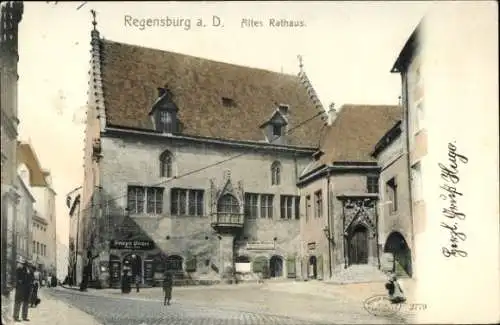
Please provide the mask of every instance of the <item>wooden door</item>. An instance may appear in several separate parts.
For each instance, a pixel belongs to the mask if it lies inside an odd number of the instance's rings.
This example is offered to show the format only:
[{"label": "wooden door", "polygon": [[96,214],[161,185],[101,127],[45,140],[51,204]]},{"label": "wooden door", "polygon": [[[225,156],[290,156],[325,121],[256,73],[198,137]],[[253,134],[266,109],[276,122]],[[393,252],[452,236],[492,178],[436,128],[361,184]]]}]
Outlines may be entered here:
[{"label": "wooden door", "polygon": [[368,232],[366,228],[362,226],[358,226],[358,227],[354,229],[349,241],[349,264],[368,264]]}]

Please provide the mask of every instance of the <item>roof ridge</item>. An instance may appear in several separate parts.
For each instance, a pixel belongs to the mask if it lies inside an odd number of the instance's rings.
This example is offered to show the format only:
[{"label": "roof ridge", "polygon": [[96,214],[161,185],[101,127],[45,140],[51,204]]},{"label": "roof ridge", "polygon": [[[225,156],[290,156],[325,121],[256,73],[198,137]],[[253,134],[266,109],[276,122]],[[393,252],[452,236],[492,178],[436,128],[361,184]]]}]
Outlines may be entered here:
[{"label": "roof ridge", "polygon": [[251,66],[239,64],[222,61],[189,54],[173,51],[160,49],[152,47],[144,46],[125,42],[117,41],[101,38],[99,42],[105,42],[112,43],[139,48],[155,51],[167,53],[191,58],[196,59],[207,61],[214,63],[222,64],[232,66],[239,68],[243,68],[248,69],[261,71],[275,74],[287,77],[299,78],[297,74],[288,73],[280,72],[262,68]]}]

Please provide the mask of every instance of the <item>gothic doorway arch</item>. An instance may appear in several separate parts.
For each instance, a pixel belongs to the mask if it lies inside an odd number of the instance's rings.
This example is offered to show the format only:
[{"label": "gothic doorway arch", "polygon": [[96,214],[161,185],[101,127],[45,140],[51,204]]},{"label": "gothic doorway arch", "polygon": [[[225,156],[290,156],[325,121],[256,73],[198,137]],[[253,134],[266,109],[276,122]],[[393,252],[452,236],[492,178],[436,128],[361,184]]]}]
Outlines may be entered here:
[{"label": "gothic doorway arch", "polygon": [[283,258],[279,256],[275,255],[273,255],[270,260],[270,277],[274,278],[283,276]]},{"label": "gothic doorway arch", "polygon": [[308,274],[309,278],[316,279],[317,277],[317,260],[316,256],[313,255],[309,257],[308,268]]},{"label": "gothic doorway arch", "polygon": [[394,257],[394,270],[398,276],[407,275],[411,277],[412,275],[411,255],[411,251],[403,235],[396,231],[391,233],[388,237],[384,246],[384,253],[392,253]]},{"label": "gothic doorway arch", "polygon": [[349,265],[356,264],[368,264],[368,229],[363,225],[356,225],[348,238],[349,260]]},{"label": "gothic doorway arch", "polygon": [[165,267],[167,271],[173,272],[175,273],[184,271],[183,270],[183,257],[176,255],[171,255],[166,258],[166,260]]}]

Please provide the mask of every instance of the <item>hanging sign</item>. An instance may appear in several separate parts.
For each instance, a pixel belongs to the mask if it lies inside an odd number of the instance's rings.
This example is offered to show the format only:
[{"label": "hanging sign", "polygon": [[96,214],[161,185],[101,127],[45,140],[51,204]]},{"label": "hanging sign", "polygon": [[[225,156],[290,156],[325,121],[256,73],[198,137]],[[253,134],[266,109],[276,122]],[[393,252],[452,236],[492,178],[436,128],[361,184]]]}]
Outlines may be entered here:
[{"label": "hanging sign", "polygon": [[153,241],[145,240],[111,240],[110,244],[110,248],[113,249],[118,249],[139,250],[150,250],[155,248],[155,245]]}]

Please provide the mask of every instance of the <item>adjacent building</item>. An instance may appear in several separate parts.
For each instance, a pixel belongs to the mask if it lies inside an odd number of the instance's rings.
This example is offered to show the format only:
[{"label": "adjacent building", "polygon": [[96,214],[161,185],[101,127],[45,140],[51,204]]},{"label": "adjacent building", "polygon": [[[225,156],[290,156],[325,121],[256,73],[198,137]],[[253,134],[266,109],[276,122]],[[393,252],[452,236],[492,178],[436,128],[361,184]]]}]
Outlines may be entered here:
[{"label": "adjacent building", "polygon": [[15,228],[16,248],[17,248],[16,252],[17,256],[21,257],[25,260],[32,260],[32,256],[33,252],[31,244],[32,240],[32,230],[33,232],[32,223],[34,222],[35,214],[34,205],[35,199],[30,189],[29,182],[29,171],[25,166],[21,166],[18,171],[16,186],[19,194],[19,199],[16,214],[17,216]]},{"label": "adjacent building", "polygon": [[371,154],[375,145],[387,129],[402,117],[400,106],[364,105],[343,105],[338,113],[330,110],[331,125],[326,125],[319,150],[314,155],[313,160],[301,174],[298,183],[304,206],[304,216],[301,220],[301,239],[302,271],[308,278],[327,279],[336,282],[351,282],[383,279],[383,274],[379,271],[380,263],[378,202],[379,198],[379,180],[380,168],[377,161]]},{"label": "adjacent building", "polygon": [[378,160],[379,167],[381,168],[379,180],[379,244],[380,254],[385,253],[392,253],[394,260],[394,270],[398,276],[412,276],[413,226],[412,222],[410,204],[411,204],[408,171],[408,156],[404,148],[405,135],[402,121],[400,119],[390,128],[378,142],[375,147],[372,156]]},{"label": "adjacent building", "polygon": [[302,251],[300,237],[300,225],[304,206],[297,183],[317,147],[326,115],[305,73],[301,71],[298,76],[273,72],[101,39],[95,27],[91,34],[92,53],[90,86],[85,140],[84,180],[80,217],[81,240],[86,265],[92,268],[92,279],[101,286],[118,286],[123,269],[128,269],[145,284],[152,284],[168,269],[188,278],[220,278],[236,272],[250,276],[291,277],[301,276]]},{"label": "adjacent building", "polygon": [[24,8],[22,2],[14,1],[2,1],[0,5],[0,96],[1,122],[1,248],[1,285],[2,295],[6,295],[11,291],[14,279],[13,277],[16,265],[16,248],[15,229],[17,206],[19,194],[16,188],[17,168],[16,156],[18,129],[19,124],[17,103],[18,83],[18,75],[17,71],[19,57],[18,52],[18,26],[21,21]]},{"label": "adjacent building", "polygon": [[34,213],[32,217],[31,231],[31,243],[32,259],[33,263],[39,267],[43,274],[49,274],[56,275],[57,269],[56,221],[55,204],[55,198],[56,194],[53,188],[50,172],[42,168],[41,164],[32,145],[27,142],[19,142],[17,151],[18,163],[18,169],[24,173],[26,187],[30,190],[35,200],[34,205]]},{"label": "adjacent building", "polygon": [[[426,159],[427,151],[427,132],[425,122],[424,93],[424,89],[422,77],[422,62],[420,45],[419,40],[422,23],[420,23],[414,31],[406,43],[393,66],[391,72],[401,74],[402,80],[402,98],[403,114],[402,127],[404,131],[403,146],[408,155],[407,160],[407,168],[406,172],[409,176],[410,204],[410,214],[413,219],[412,223],[413,227],[413,242],[414,247],[418,246],[416,242],[425,229],[426,219],[426,206],[423,194],[422,172],[426,169],[429,163]],[[413,264],[418,264],[415,260],[415,254],[413,254]]]}]

